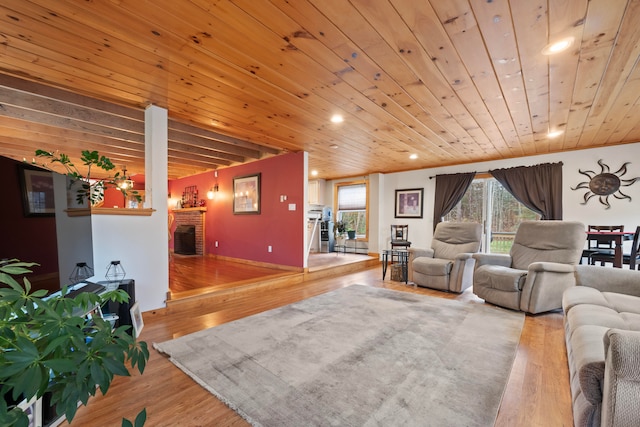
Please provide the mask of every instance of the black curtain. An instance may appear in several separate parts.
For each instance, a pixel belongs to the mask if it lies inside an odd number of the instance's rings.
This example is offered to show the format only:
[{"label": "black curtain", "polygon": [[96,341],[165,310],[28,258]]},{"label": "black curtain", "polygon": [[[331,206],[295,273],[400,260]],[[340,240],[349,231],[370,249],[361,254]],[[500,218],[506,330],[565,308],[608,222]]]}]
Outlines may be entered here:
[{"label": "black curtain", "polygon": [[442,175],[436,175],[436,182],[434,204],[434,212],[433,223],[434,231],[437,224],[442,221],[443,216],[450,212],[459,202],[462,198],[471,184],[475,176],[476,172],[465,173]]},{"label": "black curtain", "polygon": [[541,220],[561,220],[563,216],[562,207],[562,162],[536,165],[493,170],[489,171],[519,202],[541,215]]}]

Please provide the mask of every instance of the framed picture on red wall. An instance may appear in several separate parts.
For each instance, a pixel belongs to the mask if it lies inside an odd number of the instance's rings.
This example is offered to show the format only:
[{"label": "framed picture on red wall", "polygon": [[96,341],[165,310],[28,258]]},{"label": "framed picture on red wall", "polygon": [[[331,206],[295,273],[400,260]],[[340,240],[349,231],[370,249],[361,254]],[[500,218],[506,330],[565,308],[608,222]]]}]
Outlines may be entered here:
[{"label": "framed picture on red wall", "polygon": [[35,216],[54,216],[55,212],[53,172],[25,165],[19,165],[19,177],[22,193],[24,215],[28,217]]},{"label": "framed picture on red wall", "polygon": [[256,174],[233,178],[234,197],[233,202],[233,214],[260,214],[260,182],[261,174]]}]

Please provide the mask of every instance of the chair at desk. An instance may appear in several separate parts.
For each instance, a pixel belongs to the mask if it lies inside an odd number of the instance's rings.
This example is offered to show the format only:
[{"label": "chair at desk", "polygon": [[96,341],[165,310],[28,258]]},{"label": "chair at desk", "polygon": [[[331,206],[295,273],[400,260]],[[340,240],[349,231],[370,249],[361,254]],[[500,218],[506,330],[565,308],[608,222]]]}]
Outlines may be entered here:
[{"label": "chair at desk", "polygon": [[[638,226],[635,231],[631,248],[630,253],[623,253],[623,264],[628,264],[631,270],[640,269],[640,226]],[[591,264],[595,264],[595,262],[600,262],[603,267],[606,262],[614,263],[614,252],[609,253],[595,253],[590,256]]]},{"label": "chair at desk", "polygon": [[391,250],[398,248],[402,249],[406,249],[410,247],[411,243],[408,239],[408,225],[391,225]]},{"label": "chair at desk", "polygon": [[[589,264],[594,264],[592,257],[594,255],[610,255],[613,257],[615,250],[615,244],[612,240],[604,241],[600,241],[597,239],[587,239],[587,248],[583,250],[582,256],[579,263],[582,263],[582,258],[587,258]],[[619,225],[615,226],[609,225],[588,225],[588,231],[605,232],[624,232],[624,225]]]}]

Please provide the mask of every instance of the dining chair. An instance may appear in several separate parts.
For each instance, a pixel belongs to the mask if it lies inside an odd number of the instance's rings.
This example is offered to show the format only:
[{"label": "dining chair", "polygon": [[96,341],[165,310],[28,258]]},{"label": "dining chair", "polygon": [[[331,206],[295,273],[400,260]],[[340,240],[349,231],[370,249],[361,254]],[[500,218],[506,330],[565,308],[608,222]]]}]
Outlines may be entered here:
[{"label": "dining chair", "polygon": [[391,249],[400,248],[406,249],[410,247],[411,243],[408,239],[408,225],[391,225]]},{"label": "dining chair", "polygon": [[[630,251],[627,253],[623,253],[623,264],[628,264],[631,270],[640,269],[640,226],[638,226],[635,231]],[[613,263],[614,259],[614,253],[595,253],[590,256],[591,263],[600,262],[601,267],[608,262]]]},{"label": "dining chair", "polygon": [[[582,258],[586,258],[589,264],[595,264],[591,256],[598,254],[613,255],[615,251],[615,244],[612,240],[605,241],[601,241],[597,239],[587,239],[587,248],[583,250],[582,256],[579,263],[582,263]],[[588,225],[588,231],[605,232],[624,232],[624,225]]]}]

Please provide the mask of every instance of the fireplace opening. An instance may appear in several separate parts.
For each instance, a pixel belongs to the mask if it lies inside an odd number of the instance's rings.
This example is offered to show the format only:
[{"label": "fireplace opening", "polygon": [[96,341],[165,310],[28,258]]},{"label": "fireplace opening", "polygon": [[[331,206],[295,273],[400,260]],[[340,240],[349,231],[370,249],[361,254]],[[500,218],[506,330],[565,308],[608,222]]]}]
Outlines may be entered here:
[{"label": "fireplace opening", "polygon": [[191,255],[196,254],[196,229],[195,225],[178,225],[174,233],[174,253],[178,254]]}]

